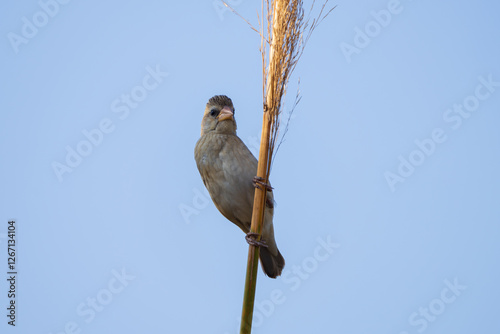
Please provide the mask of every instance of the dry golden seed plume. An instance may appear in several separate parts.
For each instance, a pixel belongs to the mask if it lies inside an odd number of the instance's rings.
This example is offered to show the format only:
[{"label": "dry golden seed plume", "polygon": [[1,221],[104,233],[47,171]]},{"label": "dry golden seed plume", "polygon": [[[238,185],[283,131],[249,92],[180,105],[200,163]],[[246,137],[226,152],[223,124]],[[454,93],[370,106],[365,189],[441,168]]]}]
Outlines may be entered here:
[{"label": "dry golden seed plume", "polygon": [[[305,45],[314,30],[318,25],[335,7],[322,16],[328,0],[324,3],[318,16],[309,24],[309,18],[304,20],[303,2],[299,0],[262,0],[262,12],[259,31],[255,28],[224,1],[222,2],[241,18],[255,31],[261,36],[261,45],[263,84],[263,105],[264,109],[261,142],[258,161],[257,176],[263,179],[268,183],[271,164],[274,150],[279,130],[282,101],[286,94],[288,81],[304,50]],[[249,244],[249,250],[240,333],[250,333],[252,320],[259,253],[259,247]],[[251,226],[251,232],[261,235],[267,189],[256,188],[255,192]],[[266,19],[266,28],[264,33],[264,15]],[[298,91],[296,98],[296,104],[300,99]],[[315,4],[314,0],[309,15]]]},{"label": "dry golden seed plume", "polygon": [[[310,22],[310,17],[315,4],[314,0],[308,14],[308,18],[304,20],[303,0],[276,0],[272,1],[266,0],[265,2],[267,25],[267,36],[260,32],[263,75],[263,89],[264,111],[269,113],[271,120],[271,135],[269,151],[273,158],[280,127],[280,117],[282,109],[282,102],[287,92],[288,81],[298,62],[313,31],[321,22],[335,7],[331,9],[323,15],[328,1],[324,2],[317,17]],[[298,91],[292,110],[301,99]],[[272,158],[267,168],[269,174]],[[261,28],[265,25],[261,22]]]}]

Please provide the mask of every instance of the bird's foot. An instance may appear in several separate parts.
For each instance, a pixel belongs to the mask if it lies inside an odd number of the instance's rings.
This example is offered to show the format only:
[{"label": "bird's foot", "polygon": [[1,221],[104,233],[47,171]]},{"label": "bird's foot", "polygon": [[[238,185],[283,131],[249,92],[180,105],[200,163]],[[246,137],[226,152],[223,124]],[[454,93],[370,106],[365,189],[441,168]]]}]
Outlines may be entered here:
[{"label": "bird's foot", "polygon": [[259,234],[254,232],[250,232],[246,234],[245,238],[248,243],[249,244],[258,247],[263,247],[267,248],[268,247],[267,243],[263,240],[259,240],[255,239],[259,236]]},{"label": "bird's foot", "polygon": [[262,189],[261,186],[263,186],[266,190],[270,191],[273,190],[273,187],[272,187],[268,184],[265,182],[264,178],[256,176],[253,179],[253,184],[255,188]]}]

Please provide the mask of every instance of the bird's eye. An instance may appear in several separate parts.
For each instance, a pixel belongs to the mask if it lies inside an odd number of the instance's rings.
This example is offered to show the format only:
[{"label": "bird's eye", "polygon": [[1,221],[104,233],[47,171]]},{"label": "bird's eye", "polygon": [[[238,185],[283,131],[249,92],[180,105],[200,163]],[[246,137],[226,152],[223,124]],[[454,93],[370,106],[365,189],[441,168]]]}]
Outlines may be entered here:
[{"label": "bird's eye", "polygon": [[210,112],[210,116],[215,117],[219,114],[219,111],[218,110],[214,108],[214,110],[213,108]]}]

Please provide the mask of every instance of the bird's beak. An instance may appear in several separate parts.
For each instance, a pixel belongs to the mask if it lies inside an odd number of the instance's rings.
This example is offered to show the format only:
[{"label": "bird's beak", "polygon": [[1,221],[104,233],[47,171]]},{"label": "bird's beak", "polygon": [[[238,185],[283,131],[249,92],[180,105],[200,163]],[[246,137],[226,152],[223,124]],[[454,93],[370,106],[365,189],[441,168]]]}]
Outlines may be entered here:
[{"label": "bird's beak", "polygon": [[226,106],[220,111],[220,113],[218,117],[218,121],[221,121],[229,119],[234,120],[233,113],[230,107]]}]

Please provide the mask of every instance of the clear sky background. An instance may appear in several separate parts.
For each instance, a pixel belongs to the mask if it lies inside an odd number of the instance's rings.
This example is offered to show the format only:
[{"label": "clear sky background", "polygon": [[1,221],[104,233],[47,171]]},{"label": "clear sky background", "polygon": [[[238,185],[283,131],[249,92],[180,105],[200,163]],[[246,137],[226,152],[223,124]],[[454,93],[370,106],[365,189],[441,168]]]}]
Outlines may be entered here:
[{"label": "clear sky background", "polygon": [[[0,6],[2,95],[0,121],[1,188],[0,203],[0,332],[5,333],[200,333],[229,334],[238,333],[248,246],[242,232],[223,217],[207,197],[193,157],[205,103],[214,94],[227,94],[235,103],[239,136],[257,153],[262,117],[260,38],[246,23],[214,1],[31,1],[4,1]],[[288,135],[275,160],[271,176],[277,203],[274,222],[277,242],[287,262],[282,278],[272,280],[259,273],[253,333],[413,334],[418,333],[499,333],[500,177],[500,83],[499,4],[494,1],[342,1],[314,33],[290,83],[285,112],[292,104],[299,76],[302,99],[291,119]],[[17,220],[17,269],[16,328],[7,325],[7,220]],[[260,1],[232,0],[233,8],[256,25]]]}]

